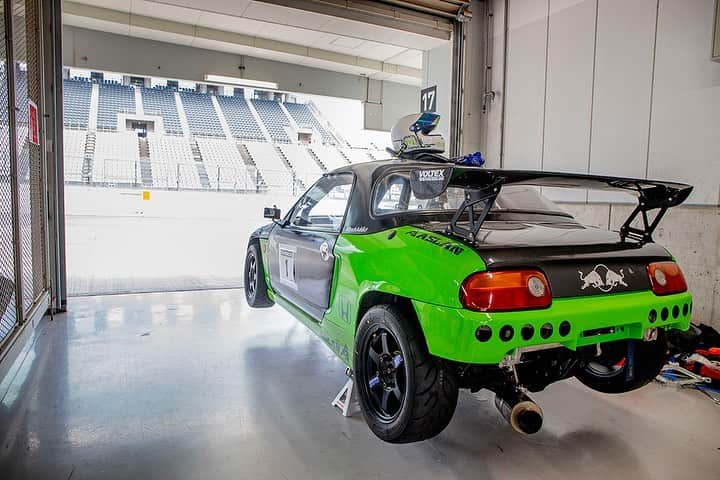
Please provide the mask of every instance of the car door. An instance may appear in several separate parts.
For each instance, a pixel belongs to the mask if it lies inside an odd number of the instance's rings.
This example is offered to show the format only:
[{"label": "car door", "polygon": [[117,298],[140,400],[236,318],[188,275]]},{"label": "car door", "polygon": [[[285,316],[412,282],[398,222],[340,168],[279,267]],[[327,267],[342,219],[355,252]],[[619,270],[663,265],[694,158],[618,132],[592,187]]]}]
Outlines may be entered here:
[{"label": "car door", "polygon": [[329,306],[335,259],[333,251],[344,220],[353,181],[353,175],[349,173],[325,175],[305,193],[282,224],[273,229],[269,237],[268,252],[268,261],[270,282],[274,291],[307,313],[319,322]]}]

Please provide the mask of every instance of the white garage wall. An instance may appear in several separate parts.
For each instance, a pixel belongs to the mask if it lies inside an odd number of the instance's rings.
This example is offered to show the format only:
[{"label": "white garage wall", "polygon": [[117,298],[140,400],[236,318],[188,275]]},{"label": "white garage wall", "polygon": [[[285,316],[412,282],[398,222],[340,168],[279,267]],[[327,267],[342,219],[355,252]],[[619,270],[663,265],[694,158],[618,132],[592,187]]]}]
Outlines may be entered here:
[{"label": "white garage wall", "polygon": [[[669,248],[681,263],[695,298],[694,320],[720,327],[720,95],[720,64],[710,61],[714,0],[506,0],[492,0],[492,88],[497,94],[487,113],[483,151],[490,167],[523,168],[645,177],[684,181],[696,187],[688,203],[698,205],[676,207],[667,214],[655,235],[658,242]],[[629,205],[611,205],[621,197],[549,192],[557,200],[592,203],[562,203],[565,208],[576,213],[581,222],[615,229],[628,213]]]},{"label": "white garage wall", "polygon": [[[502,135],[502,159],[500,155],[499,138],[487,138],[489,164],[500,164],[505,168],[524,168],[596,173],[687,181],[696,187],[689,203],[718,205],[720,193],[720,64],[710,61],[714,0],[508,0],[506,75],[504,85],[496,83],[505,107],[502,129],[488,127],[489,135]],[[498,75],[503,60],[494,56],[493,74]],[[496,45],[503,43],[502,31],[496,28],[494,38]],[[494,11],[503,12],[504,1],[494,1]],[[589,200],[614,200],[593,194]],[[502,101],[497,101],[491,109],[501,109]]]},{"label": "white garage wall", "polygon": [[507,68],[505,106],[504,167],[522,169],[542,169],[542,159],[545,89],[548,29],[548,2],[535,0],[514,0],[508,4]]},{"label": "white garage wall", "polygon": [[[593,68],[593,56],[586,53],[593,51],[595,39],[596,5],[595,1],[559,0],[551,0],[549,4],[550,8],[550,20],[548,25],[547,78],[545,85],[544,121],[543,140],[541,152],[541,166],[542,170],[567,171],[587,170],[589,159],[590,128],[592,112]],[[577,201],[585,201],[585,193],[560,190],[556,192],[545,192],[551,196]]]},{"label": "white garage wall", "polygon": [[660,2],[650,138],[650,160],[647,174],[652,177],[675,178],[688,181],[697,187],[693,200],[699,203],[720,204],[720,194],[718,186],[720,179],[720,63],[709,61],[712,41],[713,13],[713,0],[670,1],[664,0]]},{"label": "white garage wall", "polygon": [[[450,41],[446,44],[423,53],[423,79],[422,88],[435,85],[437,88],[437,107],[436,111],[441,115],[441,120],[436,129],[436,132],[441,134],[449,140],[450,110],[451,97],[452,47]],[[416,105],[417,112],[420,108],[420,99],[418,94]],[[447,143],[445,147],[450,147]]]}]

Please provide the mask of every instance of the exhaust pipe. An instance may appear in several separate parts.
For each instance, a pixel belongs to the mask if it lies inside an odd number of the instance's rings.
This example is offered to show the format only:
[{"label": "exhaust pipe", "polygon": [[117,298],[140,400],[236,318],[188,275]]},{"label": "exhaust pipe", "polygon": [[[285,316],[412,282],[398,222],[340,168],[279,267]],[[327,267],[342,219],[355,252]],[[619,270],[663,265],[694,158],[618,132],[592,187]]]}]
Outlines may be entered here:
[{"label": "exhaust pipe", "polygon": [[543,420],[543,414],[541,408],[523,392],[516,390],[507,393],[503,396],[496,392],[495,405],[502,417],[506,419],[515,431],[526,434],[533,434],[539,431],[542,426]]}]

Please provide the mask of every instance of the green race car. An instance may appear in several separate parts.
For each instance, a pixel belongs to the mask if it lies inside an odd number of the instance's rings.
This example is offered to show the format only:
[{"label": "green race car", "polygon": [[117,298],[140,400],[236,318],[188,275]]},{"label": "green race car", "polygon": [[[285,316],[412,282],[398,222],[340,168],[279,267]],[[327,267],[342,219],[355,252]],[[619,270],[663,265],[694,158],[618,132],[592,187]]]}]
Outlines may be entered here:
[{"label": "green race car", "polygon": [[[454,164],[436,155],[422,155],[414,159],[397,159],[349,165],[322,176],[296,203],[283,219],[273,206],[264,213],[274,221],[254,232],[249,241],[245,270],[246,298],[252,307],[268,307],[277,302],[322,338],[350,369],[366,421],[377,437],[390,442],[412,442],[434,437],[447,426],[455,410],[460,387],[475,391],[485,388],[495,392],[498,409],[518,432],[535,433],[542,426],[542,411],[526,394],[573,375],[593,390],[609,393],[627,392],[645,385],[657,375],[665,361],[667,329],[688,329],[693,302],[680,269],[665,249],[652,241],[652,232],[667,209],[685,201],[693,187],[677,183],[585,175],[487,169]],[[582,225],[539,193],[538,186],[623,191],[636,195],[639,203],[618,233]]]}]

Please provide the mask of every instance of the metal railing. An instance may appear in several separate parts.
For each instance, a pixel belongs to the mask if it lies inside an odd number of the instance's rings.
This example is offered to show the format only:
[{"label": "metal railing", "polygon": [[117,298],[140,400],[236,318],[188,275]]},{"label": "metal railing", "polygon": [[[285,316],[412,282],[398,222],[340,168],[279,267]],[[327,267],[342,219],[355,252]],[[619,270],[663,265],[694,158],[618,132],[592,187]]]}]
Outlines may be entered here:
[{"label": "metal railing", "polygon": [[259,192],[285,193],[297,195],[309,188],[321,175],[317,173],[261,169],[251,166],[243,168],[215,164],[210,162],[180,163],[157,162],[142,160],[131,160],[107,158],[100,160],[96,159],[90,164],[90,168],[84,167],[84,157],[80,155],[73,156],[65,155],[65,183],[112,187],[130,187],[172,190],[195,190],[233,192],[240,193]]}]

